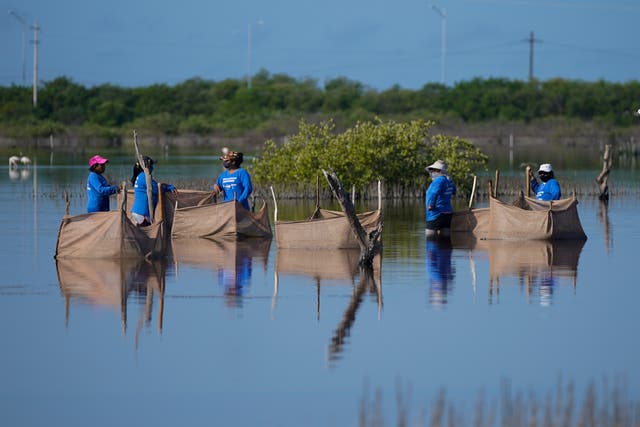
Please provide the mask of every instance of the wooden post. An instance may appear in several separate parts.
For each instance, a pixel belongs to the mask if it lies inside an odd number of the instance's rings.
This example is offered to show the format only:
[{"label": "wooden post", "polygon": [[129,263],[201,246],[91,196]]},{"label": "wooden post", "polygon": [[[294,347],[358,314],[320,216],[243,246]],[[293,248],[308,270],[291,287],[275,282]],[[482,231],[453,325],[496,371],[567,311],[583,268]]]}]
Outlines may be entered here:
[{"label": "wooden post", "polygon": [[603,165],[602,170],[595,180],[599,187],[600,192],[599,197],[600,200],[609,200],[608,178],[611,168],[612,162],[610,154],[610,149],[611,145],[607,144],[604,151],[603,158]]},{"label": "wooden post", "polygon": [[493,193],[493,197],[498,197],[498,189],[500,173],[499,169],[496,169],[495,174],[495,179]]},{"label": "wooden post", "polygon": [[477,183],[477,177],[478,176],[474,175],[473,180],[472,189],[469,201],[469,208],[470,210],[473,206],[475,195]]},{"label": "wooden post", "polygon": [[354,206],[347,193],[344,189],[339,179],[333,171],[329,172],[322,170],[334,194],[338,200],[360,247],[360,256],[359,265],[365,267],[372,267],[373,260],[382,232],[382,223],[380,222],[376,230],[372,231],[370,235],[365,231],[356,215]]},{"label": "wooden post", "polygon": [[278,221],[278,207],[276,198],[273,186],[270,186],[270,188],[272,196],[274,203],[274,223],[275,225]]},{"label": "wooden post", "polygon": [[531,168],[528,164],[525,169],[525,184],[527,198],[531,196]]}]

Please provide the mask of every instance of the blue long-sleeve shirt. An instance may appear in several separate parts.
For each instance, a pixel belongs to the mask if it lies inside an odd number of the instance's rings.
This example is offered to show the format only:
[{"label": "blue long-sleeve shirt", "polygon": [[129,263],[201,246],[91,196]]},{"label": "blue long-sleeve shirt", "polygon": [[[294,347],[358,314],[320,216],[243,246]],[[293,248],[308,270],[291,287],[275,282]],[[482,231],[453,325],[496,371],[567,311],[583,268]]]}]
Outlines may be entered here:
[{"label": "blue long-sleeve shirt", "polygon": [[252,192],[252,186],[249,173],[244,168],[238,168],[232,174],[229,170],[225,170],[217,179],[216,183],[223,193],[223,201],[233,201],[235,193],[235,199],[243,205],[247,209],[249,209],[248,197]]},{"label": "blue long-sleeve shirt", "polygon": [[442,175],[435,178],[429,186],[426,193],[426,221],[434,221],[441,213],[448,213],[453,212],[451,201],[452,196],[456,193],[456,187],[453,181],[448,176]]},{"label": "blue long-sleeve shirt", "polygon": [[[132,208],[132,212],[149,218],[150,217],[147,193],[147,186],[145,173],[141,172],[137,176],[134,187],[134,202]],[[152,194],[153,210],[156,206],[158,201],[158,183],[152,178]],[[163,190],[170,191],[175,191],[175,186],[168,184],[163,187]]]},{"label": "blue long-sleeve shirt", "polygon": [[118,189],[116,185],[109,185],[106,179],[102,175],[92,171],[89,175],[87,181],[87,192],[88,198],[87,213],[106,211],[110,210],[109,196],[116,193]]},{"label": "blue long-sleeve shirt", "polygon": [[545,182],[537,182],[537,180],[531,180],[531,188],[535,195],[536,199],[546,201],[555,200],[559,200],[561,197],[561,190],[558,181],[553,178]]}]

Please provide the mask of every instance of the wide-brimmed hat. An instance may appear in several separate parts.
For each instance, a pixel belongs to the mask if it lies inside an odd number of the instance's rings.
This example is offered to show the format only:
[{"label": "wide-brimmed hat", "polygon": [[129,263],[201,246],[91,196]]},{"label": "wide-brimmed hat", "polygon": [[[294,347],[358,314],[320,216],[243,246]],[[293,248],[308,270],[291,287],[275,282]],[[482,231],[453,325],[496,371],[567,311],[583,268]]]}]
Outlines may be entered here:
[{"label": "wide-brimmed hat", "polygon": [[426,167],[427,172],[428,171],[432,169],[438,170],[444,173],[448,172],[447,171],[447,166],[445,162],[441,160],[436,160],[434,163]]},{"label": "wide-brimmed hat", "polygon": [[538,172],[542,172],[549,173],[553,172],[552,165],[548,163],[546,163],[540,165]]},{"label": "wide-brimmed hat", "polygon": [[89,166],[91,167],[97,164],[105,164],[109,162],[109,160],[99,155],[94,155],[89,161]]}]

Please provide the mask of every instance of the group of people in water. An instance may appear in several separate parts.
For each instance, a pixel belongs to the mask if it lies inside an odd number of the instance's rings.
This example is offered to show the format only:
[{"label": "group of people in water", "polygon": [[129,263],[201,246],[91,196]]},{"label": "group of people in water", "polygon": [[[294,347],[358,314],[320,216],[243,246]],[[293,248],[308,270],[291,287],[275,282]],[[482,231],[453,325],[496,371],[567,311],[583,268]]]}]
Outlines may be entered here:
[{"label": "group of people in water", "polygon": [[[449,236],[453,212],[451,200],[456,193],[456,185],[448,173],[447,164],[441,160],[437,160],[426,168],[432,180],[426,191],[426,235],[428,238]],[[214,194],[221,194],[223,201],[237,200],[244,208],[249,209],[248,199],[253,190],[250,175],[241,165],[243,161],[243,153],[230,150],[224,147],[220,156],[224,169],[212,188]],[[87,212],[109,211],[109,196],[118,192],[119,188],[114,185],[110,185],[103,175],[109,160],[99,155],[95,155],[89,161],[90,173],[87,180],[88,203]],[[138,161],[134,164],[131,182],[134,188],[135,199],[132,208],[132,217],[138,226],[150,225],[150,219],[146,177],[143,172],[145,167],[151,175],[156,161],[150,157],[143,156],[144,167]],[[531,171],[531,189],[537,199],[547,201],[561,199],[560,185],[554,176],[554,172],[551,163],[540,164],[538,171],[539,182]],[[158,200],[159,188],[158,184],[151,176],[152,196],[152,205],[155,209]],[[161,184],[160,192],[178,192],[174,185],[168,184]]]},{"label": "group of people in water", "polygon": [[[250,175],[241,165],[243,161],[243,153],[229,150],[225,146],[220,157],[225,171],[220,175],[212,188],[214,195],[220,194],[224,202],[235,200],[248,210],[249,208],[248,198],[252,192],[252,185]],[[148,195],[147,178],[144,172],[145,168],[149,171],[151,183],[152,205],[154,210],[157,204],[159,192],[178,192],[173,184],[163,184],[159,186],[158,182],[153,179],[152,175],[156,161],[148,156],[142,156],[143,165],[138,161],[134,164],[131,180],[134,190],[135,197],[131,212],[131,216],[138,226],[146,226],[151,224]],[[119,186],[109,184],[107,180],[103,175],[109,160],[99,155],[95,155],[89,161],[89,175],[87,181],[87,192],[88,196],[87,213],[110,211],[109,197],[119,191]]]},{"label": "group of people in water", "polygon": [[[453,210],[451,202],[452,196],[456,194],[456,187],[448,172],[446,163],[441,160],[437,160],[426,168],[432,180],[426,192],[426,238],[445,237],[449,236],[453,214]],[[536,199],[546,201],[557,200],[561,198],[560,186],[554,175],[552,164],[546,163],[539,166],[538,173],[539,182],[530,170],[531,189],[535,195]]]}]

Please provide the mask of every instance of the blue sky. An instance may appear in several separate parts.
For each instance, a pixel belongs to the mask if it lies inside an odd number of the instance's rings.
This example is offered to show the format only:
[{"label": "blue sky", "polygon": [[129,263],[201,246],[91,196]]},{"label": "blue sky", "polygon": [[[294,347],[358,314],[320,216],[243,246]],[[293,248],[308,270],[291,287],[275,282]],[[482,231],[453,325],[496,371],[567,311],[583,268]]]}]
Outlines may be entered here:
[{"label": "blue sky", "polygon": [[[0,85],[23,84],[23,63],[26,67],[26,84],[31,85],[33,74],[33,30],[27,30],[25,50],[22,42],[24,30],[37,21],[39,27],[38,81],[47,81],[63,75],[87,86],[109,83],[124,86],[145,86],[158,83],[175,84],[194,77],[217,81],[229,78],[242,78],[261,69],[298,78],[310,77],[322,84],[330,78],[345,77],[379,90],[396,85],[416,90],[425,84],[442,81],[441,17],[431,6],[435,5],[446,12],[446,42],[444,78],[448,85],[478,77],[498,77],[527,80],[529,71],[529,33],[535,33],[533,74],[542,81],[558,77],[588,81],[603,80],[618,82],[637,80],[640,74],[640,50],[637,27],[640,20],[640,0],[354,0],[242,0],[224,1],[108,0],[0,0]],[[10,9],[25,20],[27,27],[9,13]]]}]

